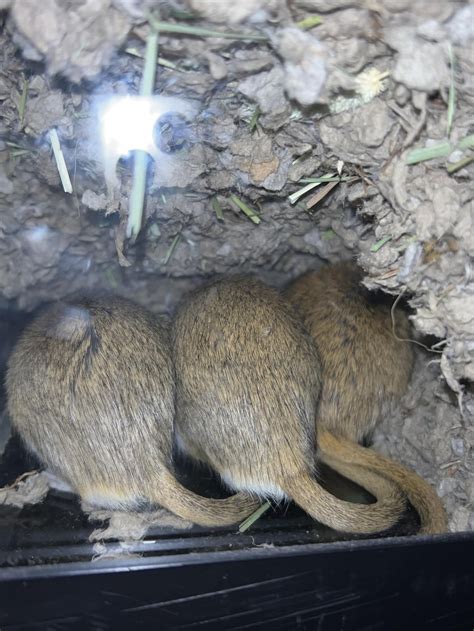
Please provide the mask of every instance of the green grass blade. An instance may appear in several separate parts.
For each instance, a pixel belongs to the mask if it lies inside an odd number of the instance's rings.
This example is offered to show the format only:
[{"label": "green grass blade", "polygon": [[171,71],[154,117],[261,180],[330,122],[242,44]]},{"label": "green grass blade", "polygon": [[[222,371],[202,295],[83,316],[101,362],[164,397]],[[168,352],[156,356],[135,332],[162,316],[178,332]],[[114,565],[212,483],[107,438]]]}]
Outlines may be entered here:
[{"label": "green grass blade", "polygon": [[174,238],[165,256],[163,261],[163,265],[167,265],[172,256],[181,237],[181,233],[178,233]]},{"label": "green grass blade", "polygon": [[323,183],[334,181],[341,182],[341,177],[336,175],[336,173],[330,173],[325,175],[318,178],[305,178],[298,181],[307,185],[291,194],[288,198],[291,205],[293,205],[303,196],[308,192]]},{"label": "green grass blade", "polygon": [[258,120],[260,116],[261,112],[259,107],[258,104],[249,122],[249,128],[250,132],[253,132],[257,128]]},{"label": "green grass blade", "polygon": [[[141,230],[146,184],[146,175],[148,159],[148,155],[143,151],[135,151],[134,166],[132,183],[132,187],[129,204],[129,212],[127,224],[126,235],[134,241]],[[146,47],[144,69],[140,87],[140,96],[152,96],[154,89],[158,51],[158,33],[152,32],[148,37]]]},{"label": "green grass blade", "polygon": [[373,245],[371,246],[370,251],[374,253],[379,251],[383,246],[391,240],[392,240],[392,236],[387,236],[381,239]]},{"label": "green grass blade", "polygon": [[213,197],[211,203],[213,209],[215,213],[217,219],[222,222],[224,221],[223,211],[221,206],[217,198],[218,197]]},{"label": "green grass blade", "polygon": [[[158,64],[169,69],[177,70],[180,71],[176,64],[162,57],[158,56]],[[143,54],[135,47],[127,47],[124,52],[132,56],[142,59],[144,58]]]},{"label": "green grass blade", "polygon": [[151,16],[148,16],[148,21],[155,31],[163,33],[172,33],[206,38],[209,37],[215,37],[238,40],[257,41],[269,41],[267,36],[255,33],[247,33],[227,31],[217,31],[204,28],[187,25],[171,23],[159,21]]},{"label": "green grass blade", "polygon": [[18,111],[19,121],[18,127],[19,131],[23,129],[25,112],[26,108],[26,104],[28,93],[29,84],[27,79],[23,79],[23,86],[18,107]]},{"label": "green grass blade", "polygon": [[254,224],[258,225],[261,221],[261,219],[258,215],[252,208],[248,206],[239,198],[235,195],[233,193],[230,197],[231,200]]},{"label": "green grass blade", "polygon": [[447,170],[449,174],[452,174],[474,162],[474,156],[468,156],[464,158],[455,163],[448,166]]},{"label": "green grass blade", "polygon": [[461,139],[456,146],[454,146],[448,142],[442,143],[428,147],[413,150],[408,155],[406,159],[406,164],[411,165],[426,161],[447,156],[456,149],[464,150],[474,148],[474,133]]},{"label": "green grass blade", "polygon": [[458,148],[463,149],[470,149],[474,148],[474,134],[471,134],[462,139],[458,144]]},{"label": "green grass blade", "polygon": [[156,66],[158,55],[158,33],[152,32],[148,37],[146,46],[144,70],[140,86],[140,96],[152,96],[154,91],[154,86],[156,74]]},{"label": "green grass blade", "polygon": [[322,176],[318,178],[304,178],[298,181],[304,183],[317,183],[319,184],[327,182],[349,182],[359,178],[355,176]]},{"label": "green grass blade", "polygon": [[303,30],[308,30],[322,23],[322,17],[318,15],[312,15],[314,16],[309,16],[297,22],[296,25],[299,28]]},{"label": "green grass blade", "polygon": [[291,205],[294,205],[300,198],[311,190],[312,190],[320,184],[320,182],[310,182],[300,189],[289,195],[288,199]]},{"label": "green grass blade", "polygon": [[411,165],[430,160],[441,157],[447,156],[452,150],[450,143],[446,142],[439,144],[419,149],[415,149],[409,153],[406,159],[406,164]]},{"label": "green grass blade", "polygon": [[65,160],[64,155],[61,148],[59,138],[56,129],[51,129],[49,134],[54,156],[60,177],[63,189],[66,193],[72,194],[73,190],[71,182],[67,168]]},{"label": "green grass blade", "polygon": [[238,532],[242,533],[249,529],[272,505],[267,501],[263,504],[239,525]]},{"label": "green grass blade", "polygon": [[455,106],[456,92],[454,78],[454,57],[451,43],[449,45],[449,54],[451,74],[451,79],[450,83],[448,99],[447,122],[447,136],[449,137],[453,122],[454,118],[455,110]]}]

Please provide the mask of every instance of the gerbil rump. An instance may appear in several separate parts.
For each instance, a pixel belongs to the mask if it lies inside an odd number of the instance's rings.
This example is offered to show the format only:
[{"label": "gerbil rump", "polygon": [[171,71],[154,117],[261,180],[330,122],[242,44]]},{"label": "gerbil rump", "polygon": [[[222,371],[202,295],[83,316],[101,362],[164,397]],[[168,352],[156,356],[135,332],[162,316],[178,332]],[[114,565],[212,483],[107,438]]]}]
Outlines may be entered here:
[{"label": "gerbil rump", "polygon": [[352,504],[338,499],[323,489],[313,476],[315,465],[315,419],[321,386],[320,361],[314,344],[290,306],[273,290],[253,279],[234,278],[213,283],[195,292],[178,310],[173,326],[173,340],[177,378],[177,430],[189,452],[212,466],[232,488],[278,499],[288,495],[313,517],[333,528],[356,533],[368,533],[384,530],[395,524],[404,509],[403,498],[395,486],[386,484],[394,492],[373,505]]},{"label": "gerbil rump", "polygon": [[125,299],[82,297],[71,301],[55,304],[45,309],[23,333],[10,358],[7,377],[8,405],[13,424],[26,444],[51,471],[67,482],[85,501],[110,508],[137,510],[145,503],[158,503],[183,518],[204,525],[233,524],[244,518],[258,506],[258,502],[246,495],[219,500],[200,497],[180,485],[172,473],[172,441],[175,406],[175,381],[167,322]]}]

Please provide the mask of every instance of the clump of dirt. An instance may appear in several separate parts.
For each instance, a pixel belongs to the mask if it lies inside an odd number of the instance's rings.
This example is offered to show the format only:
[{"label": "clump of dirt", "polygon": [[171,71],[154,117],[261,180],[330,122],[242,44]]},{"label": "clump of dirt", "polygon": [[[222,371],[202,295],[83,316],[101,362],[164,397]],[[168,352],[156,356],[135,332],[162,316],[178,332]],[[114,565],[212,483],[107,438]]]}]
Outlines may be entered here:
[{"label": "clump of dirt", "polygon": [[[107,288],[128,295],[155,310],[171,312],[182,295],[210,275],[237,271],[254,273],[278,287],[323,262],[354,256],[366,271],[365,284],[408,299],[417,336],[435,336],[435,348],[421,354],[413,392],[396,419],[387,419],[380,438],[388,451],[435,483],[446,503],[454,530],[474,527],[472,459],[474,402],[468,383],[474,381],[474,284],[472,262],[474,251],[473,155],[474,55],[474,6],[466,2],[434,3],[429,0],[389,0],[360,4],[344,0],[248,0],[228,5],[214,0],[163,1],[103,0],[76,4],[49,0],[39,6],[31,0],[0,1],[2,64],[0,68],[0,306],[27,309],[85,287]],[[249,39],[160,33],[156,94],[186,101],[193,115],[159,120],[160,159],[150,166],[143,226],[136,243],[124,239],[131,185],[131,160],[124,156],[117,168],[120,185],[112,204],[106,187],[97,111],[103,98],[138,93],[146,41],[151,31],[146,17],[158,8],[165,24],[251,34]],[[74,191],[69,196],[63,190],[48,132],[56,128]],[[302,192],[308,178],[342,175],[340,182],[329,181]]]}]

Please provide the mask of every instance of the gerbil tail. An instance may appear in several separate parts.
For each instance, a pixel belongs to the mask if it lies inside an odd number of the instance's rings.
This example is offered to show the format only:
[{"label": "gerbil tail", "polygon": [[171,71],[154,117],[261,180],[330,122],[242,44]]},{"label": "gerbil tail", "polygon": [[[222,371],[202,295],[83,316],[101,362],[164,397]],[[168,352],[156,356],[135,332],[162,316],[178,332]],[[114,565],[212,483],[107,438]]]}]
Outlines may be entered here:
[{"label": "gerbil tail", "polygon": [[434,489],[415,473],[402,465],[387,458],[370,449],[363,447],[349,440],[335,436],[326,430],[318,433],[318,443],[322,460],[338,472],[370,491],[378,501],[384,500],[385,490],[377,483],[376,487],[370,488],[365,479],[366,472],[370,471],[377,473],[380,477],[397,484],[406,496],[419,515],[421,524],[420,534],[432,534],[448,532],[447,519],[445,510]]},{"label": "gerbil tail", "polygon": [[247,494],[239,493],[224,499],[213,499],[200,496],[181,485],[170,471],[166,470],[161,472],[160,479],[160,487],[151,499],[157,502],[175,514],[182,518],[203,526],[216,526],[231,525],[242,521],[258,508],[261,502],[257,499]]},{"label": "gerbil tail", "polygon": [[[300,476],[285,480],[283,487],[290,497],[315,519],[334,529],[350,533],[368,534],[383,531],[395,525],[405,511],[406,506],[405,499],[397,485],[389,483],[370,471],[365,471],[364,476],[365,481],[364,488],[371,492],[376,489],[384,491],[383,497],[372,504],[359,504],[341,500],[327,491],[309,474]],[[350,478],[355,480],[355,475]]]}]

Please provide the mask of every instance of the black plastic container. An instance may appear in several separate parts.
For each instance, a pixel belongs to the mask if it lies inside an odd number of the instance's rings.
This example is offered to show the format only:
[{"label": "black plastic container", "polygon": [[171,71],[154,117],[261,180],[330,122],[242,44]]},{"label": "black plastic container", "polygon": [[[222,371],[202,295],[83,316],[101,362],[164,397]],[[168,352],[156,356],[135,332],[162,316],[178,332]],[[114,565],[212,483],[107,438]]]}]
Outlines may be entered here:
[{"label": "black plastic container", "polygon": [[[317,629],[322,631],[345,629],[472,629],[474,620],[473,537],[467,533],[429,538],[406,537],[367,541],[254,547],[250,549],[212,551],[215,535],[194,535],[184,538],[184,547],[164,536],[165,554],[160,543],[150,545],[146,557],[97,561],[65,561],[60,555],[85,554],[84,547],[80,543],[55,550],[56,563],[51,563],[50,550],[38,547],[30,552],[36,556],[36,566],[4,567],[0,572],[1,629],[163,629]],[[230,535],[227,545],[230,549],[238,535]],[[46,555],[45,563],[38,562],[41,554]]]},{"label": "black plastic container", "polygon": [[[432,537],[415,537],[417,519],[411,515],[389,534],[402,535],[375,539],[347,537],[317,524],[294,506],[282,506],[270,511],[242,535],[234,528],[177,530],[170,528],[151,529],[142,541],[123,543],[111,541],[95,546],[88,540],[97,523],[90,523],[74,497],[51,491],[45,501],[22,509],[0,505],[0,631],[27,629],[50,630],[163,629],[259,629],[342,630],[457,629],[471,631],[474,627],[474,532]],[[18,475],[36,466],[13,436],[0,459],[0,487],[13,482]],[[220,495],[214,479],[181,463],[182,480],[197,491]],[[325,483],[334,493],[347,495],[348,483],[325,470]],[[0,413],[5,402],[0,380]]]}]

